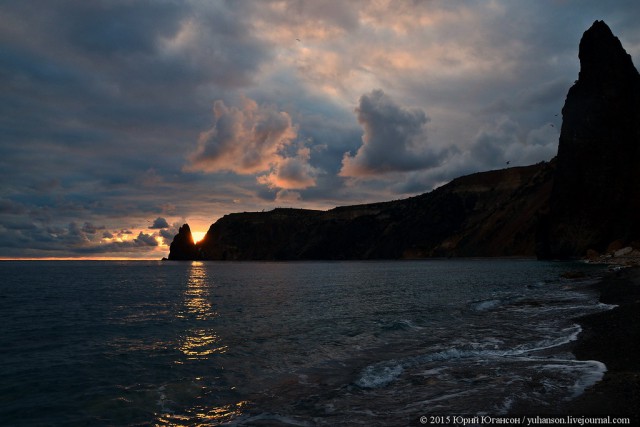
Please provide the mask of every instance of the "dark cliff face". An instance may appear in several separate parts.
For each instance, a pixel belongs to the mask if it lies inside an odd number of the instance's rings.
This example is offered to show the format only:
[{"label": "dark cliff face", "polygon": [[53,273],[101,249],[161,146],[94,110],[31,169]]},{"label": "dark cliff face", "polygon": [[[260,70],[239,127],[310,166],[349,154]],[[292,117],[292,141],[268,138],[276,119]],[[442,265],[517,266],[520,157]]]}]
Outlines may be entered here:
[{"label": "dark cliff face", "polygon": [[579,53],[581,67],[579,78],[569,91],[562,111],[563,121],[558,151],[556,176],[551,198],[547,229],[541,233],[540,256],[558,258],[581,256],[589,249],[602,251],[614,240],[632,241],[640,236],[637,221],[640,204],[640,154],[637,147],[640,142],[640,79],[630,57],[605,23],[597,20],[584,34],[580,42]]},{"label": "dark cliff face", "polygon": [[[240,213],[227,215],[212,225],[204,239],[196,245],[197,250],[191,259],[188,254],[177,253],[172,245],[172,259],[250,260],[355,259],[403,259],[456,256],[533,256],[535,251],[535,237],[537,214],[547,202],[550,194],[554,166],[551,162],[531,166],[479,173],[459,178],[432,192],[408,199],[374,204],[341,207],[326,211],[316,211],[297,209],[278,209],[268,212]],[[194,254],[190,246],[186,248]]]},{"label": "dark cliff face", "polygon": [[605,23],[597,20],[583,35],[579,49],[581,67],[579,78],[568,93],[563,110],[563,121],[557,158],[550,163],[479,173],[459,178],[429,193],[399,201],[336,208],[325,212],[296,209],[277,209],[271,212],[230,214],[213,223],[204,239],[196,245],[186,223],[171,245],[171,259],[260,260],[337,259],[390,259],[465,256],[538,256],[542,258],[561,258],[583,256],[588,249],[603,250],[613,241],[640,242],[640,227],[637,223],[640,210],[640,79],[630,57]]},{"label": "dark cliff face", "polygon": [[169,260],[190,260],[199,259],[198,250],[194,242],[190,228],[188,224],[185,224],[179,228],[179,232],[174,238],[170,246]]}]

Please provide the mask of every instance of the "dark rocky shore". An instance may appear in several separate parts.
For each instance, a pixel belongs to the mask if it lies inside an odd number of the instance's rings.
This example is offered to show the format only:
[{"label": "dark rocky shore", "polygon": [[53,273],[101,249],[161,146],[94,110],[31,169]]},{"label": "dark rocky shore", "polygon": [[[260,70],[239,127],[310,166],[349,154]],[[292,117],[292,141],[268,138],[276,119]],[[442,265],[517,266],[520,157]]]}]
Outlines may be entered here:
[{"label": "dark rocky shore", "polygon": [[631,417],[635,425],[640,421],[640,340],[640,268],[634,267],[615,272],[605,278],[596,286],[601,293],[600,302],[619,306],[611,310],[578,319],[583,329],[573,351],[579,360],[597,360],[606,364],[607,370],[604,378],[564,408],[566,412],[578,415],[598,415],[616,417]]},{"label": "dark rocky shore", "polygon": [[512,409],[512,415],[520,415],[548,417],[564,417],[568,416],[598,418],[629,418],[632,426],[640,423],[640,335],[640,266],[613,270],[594,286],[600,293],[600,302],[617,306],[616,308],[576,319],[583,329],[571,350],[578,360],[595,360],[605,363],[607,370],[603,379],[587,389],[579,396],[572,401],[546,402],[546,406],[519,406]]}]

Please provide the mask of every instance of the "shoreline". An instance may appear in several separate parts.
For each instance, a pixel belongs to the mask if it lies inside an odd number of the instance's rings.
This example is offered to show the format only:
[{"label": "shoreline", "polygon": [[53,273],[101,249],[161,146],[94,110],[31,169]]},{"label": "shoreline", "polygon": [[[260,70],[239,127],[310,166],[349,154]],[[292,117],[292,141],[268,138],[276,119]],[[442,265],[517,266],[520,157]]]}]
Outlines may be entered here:
[{"label": "shoreline", "polygon": [[607,371],[601,381],[586,389],[584,393],[561,408],[569,414],[620,417],[630,417],[632,421],[640,422],[640,268],[632,267],[612,272],[595,285],[600,294],[600,303],[618,305],[611,310],[586,316],[576,319],[583,329],[572,350],[578,360],[598,360],[606,365]]},{"label": "shoreline", "polygon": [[604,363],[607,369],[602,379],[588,388],[580,395],[570,401],[550,402],[546,407],[523,407],[513,408],[512,414],[526,415],[555,416],[629,418],[634,426],[640,421],[640,267],[632,267],[612,271],[592,286],[600,293],[600,303],[618,305],[613,309],[580,317],[574,320],[583,328],[577,339],[569,348],[577,360],[594,360]]}]

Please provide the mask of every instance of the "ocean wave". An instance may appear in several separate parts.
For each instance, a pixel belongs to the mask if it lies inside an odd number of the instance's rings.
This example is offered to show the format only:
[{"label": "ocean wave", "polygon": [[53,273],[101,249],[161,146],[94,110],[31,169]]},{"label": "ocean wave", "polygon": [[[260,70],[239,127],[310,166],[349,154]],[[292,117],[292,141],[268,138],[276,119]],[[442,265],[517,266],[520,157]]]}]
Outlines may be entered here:
[{"label": "ocean wave", "polygon": [[417,331],[425,328],[418,326],[410,320],[406,319],[401,319],[397,320],[385,322],[381,322],[381,329],[389,331],[403,330],[406,331],[413,330]]},{"label": "ocean wave", "polygon": [[503,301],[499,299],[489,299],[487,300],[477,301],[470,304],[472,310],[481,312],[494,309],[501,305],[502,305]]},{"label": "ocean wave", "polygon": [[485,361],[493,359],[510,359],[530,362],[547,361],[547,357],[535,357],[536,353],[562,346],[576,340],[582,329],[579,324],[573,324],[561,330],[562,336],[545,339],[512,348],[501,349],[497,348],[464,348],[454,347],[411,357],[378,362],[365,367],[354,384],[362,388],[382,388],[396,380],[406,370],[431,364],[435,362],[445,363],[461,359],[476,359],[480,361]]},{"label": "ocean wave", "polygon": [[380,388],[386,386],[400,376],[404,370],[402,363],[393,360],[391,361],[383,362],[367,366],[362,372],[359,378],[355,383],[358,386],[362,388]]}]

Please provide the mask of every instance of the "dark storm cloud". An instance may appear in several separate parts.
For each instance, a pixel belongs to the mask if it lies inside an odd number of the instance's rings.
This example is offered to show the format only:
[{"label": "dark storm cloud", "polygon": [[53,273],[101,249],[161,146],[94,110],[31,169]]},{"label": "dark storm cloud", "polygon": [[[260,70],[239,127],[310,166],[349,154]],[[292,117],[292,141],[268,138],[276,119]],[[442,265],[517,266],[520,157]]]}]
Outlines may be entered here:
[{"label": "dark storm cloud", "polygon": [[[194,125],[206,114],[196,98],[205,87],[226,89],[231,85],[248,83],[270,51],[248,31],[247,24],[237,12],[218,2],[198,4],[198,9],[191,8],[188,3],[144,1],[133,2],[111,1],[71,2],[17,2],[0,6],[2,12],[0,38],[3,48],[0,63],[4,100],[1,108],[8,113],[8,130],[16,136],[53,138],[59,142],[80,144],[106,140],[127,142],[129,138],[122,138],[122,131],[138,133],[154,133],[172,123]],[[20,114],[28,108],[29,115]]]},{"label": "dark storm cloud", "polygon": [[[206,188],[206,182],[195,182],[181,172],[185,151],[180,143],[192,143],[208,121],[208,94],[248,85],[272,51],[252,32],[242,9],[224,2],[130,1],[4,2],[0,7],[0,114],[0,196],[4,213],[17,215],[24,212],[44,226],[107,220],[133,222],[144,228],[143,212],[165,214],[165,206],[178,203],[181,209],[188,209]],[[165,200],[158,196],[158,189],[164,190]],[[148,170],[155,170],[155,176],[150,178]],[[73,230],[67,234],[82,237]]]},{"label": "dark storm cloud", "polygon": [[[167,255],[152,240],[169,243],[177,231],[174,223],[197,220],[200,231],[225,213],[286,205],[317,208],[395,198],[426,191],[464,173],[548,159],[555,154],[562,102],[578,71],[577,42],[595,19],[605,19],[637,64],[640,53],[640,1],[619,0],[614,8],[601,0],[456,2],[438,1],[269,1],[35,0],[0,2],[0,256],[39,255]],[[228,109],[229,129],[210,115],[216,99]],[[171,228],[148,228],[152,218],[163,218]],[[244,100],[253,100],[257,106],[252,117]],[[223,145],[220,134],[234,135]]]},{"label": "dark storm cloud", "polygon": [[140,53],[151,52],[155,50],[160,37],[171,37],[179,28],[180,18],[183,14],[178,3],[170,2],[144,1],[133,2],[111,1],[102,1],[84,2],[74,1],[67,5],[66,13],[58,8],[58,12],[64,12],[55,20],[62,23],[65,19],[67,23],[63,28],[68,44],[73,44],[85,50],[88,54],[97,56]]},{"label": "dark storm cloud", "polygon": [[151,229],[164,229],[169,228],[169,224],[167,222],[165,218],[159,217],[154,220],[152,225],[148,228]]},{"label": "dark storm cloud", "polygon": [[341,176],[352,177],[359,177],[391,172],[408,171],[427,168],[439,164],[447,154],[446,150],[434,150],[427,146],[427,138],[426,125],[429,120],[424,111],[417,108],[408,108],[400,106],[381,90],[375,90],[369,94],[362,95],[356,110],[358,120],[363,128],[362,145],[354,155],[344,154]]},{"label": "dark storm cloud", "polygon": [[98,236],[96,227],[86,224],[82,226],[73,221],[65,226],[43,226],[39,224],[25,222],[24,224],[4,223],[0,226],[0,233],[3,237],[0,241],[0,252],[5,256],[34,256],[38,257],[47,256],[71,256],[127,254],[134,257],[158,246],[158,242],[154,234],[139,232],[135,238],[122,240],[113,240],[118,236],[108,231],[104,231]]},{"label": "dark storm cloud", "polygon": [[99,230],[103,230],[107,227],[103,226],[96,226],[89,222],[85,222],[82,228],[82,232],[86,234],[96,234]]},{"label": "dark storm cloud", "polygon": [[133,240],[134,244],[134,245],[147,246],[158,246],[158,242],[157,241],[153,235],[140,232],[137,237]]},{"label": "dark storm cloud", "polygon": [[0,214],[17,214],[21,215],[27,212],[27,208],[23,204],[10,200],[4,199],[0,199]]},{"label": "dark storm cloud", "polygon": [[479,131],[470,150],[470,158],[479,165],[487,169],[502,167],[508,162],[514,165],[525,165],[551,159],[557,151],[557,143],[560,133],[550,124],[543,125],[542,127],[525,132],[517,123],[503,116],[497,123],[488,125]]}]

